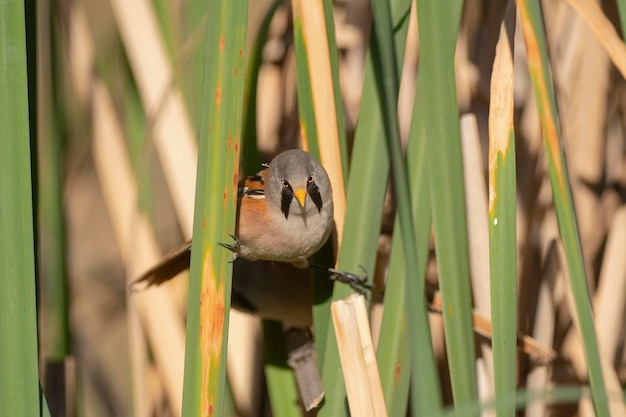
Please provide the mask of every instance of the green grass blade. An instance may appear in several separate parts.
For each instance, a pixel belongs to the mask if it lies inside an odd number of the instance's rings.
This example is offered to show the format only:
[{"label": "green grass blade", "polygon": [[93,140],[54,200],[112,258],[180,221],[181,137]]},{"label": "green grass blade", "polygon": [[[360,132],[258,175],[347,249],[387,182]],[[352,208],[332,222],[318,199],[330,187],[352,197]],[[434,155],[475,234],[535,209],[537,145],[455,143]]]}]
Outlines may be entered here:
[{"label": "green grass blade", "polygon": [[[385,140],[383,105],[377,88],[371,54],[367,58],[361,111],[356,131],[347,191],[347,206],[345,226],[339,258],[339,269],[349,271],[358,272],[361,265],[371,274],[374,271],[380,222],[387,183],[389,166],[388,152]],[[322,376],[325,389],[334,394],[328,396],[319,415],[341,415],[346,413],[345,400],[345,388],[334,333],[328,335]],[[408,24],[407,16],[410,5],[410,1],[399,1],[394,4],[398,16],[394,42],[394,50],[399,61],[403,58]],[[348,286],[337,285],[332,299],[342,299],[352,292]]]},{"label": "green grass blade", "polygon": [[199,130],[200,134],[193,237],[194,245],[191,262],[183,404],[183,416],[211,415],[222,416],[225,408],[226,352],[232,277],[231,252],[218,246],[218,242],[229,242],[229,234],[234,234],[237,196],[237,173],[241,136],[247,18],[247,1],[212,0],[208,6],[215,19],[215,24],[207,25],[206,40],[206,73],[203,88],[202,122]]},{"label": "green grass blade", "polygon": [[65,220],[63,210],[63,146],[58,121],[59,117],[56,109],[61,107],[55,97],[55,92],[52,78],[53,70],[53,63],[51,55],[51,47],[52,31],[50,25],[51,19],[49,5],[44,2],[38,2],[39,14],[38,54],[40,73],[39,91],[40,109],[37,130],[38,164],[37,193],[39,200],[38,215],[40,232],[39,250],[41,262],[40,267],[40,293],[41,307],[43,312],[41,317],[42,353],[44,359],[62,362],[70,351],[68,309]]},{"label": "green grass blade", "polygon": [[301,414],[299,403],[299,394],[295,382],[293,370],[287,364],[287,358],[286,343],[282,324],[274,321],[263,320],[263,337],[265,356],[265,374],[269,398],[272,409],[272,415],[276,417],[299,417]]},{"label": "green grass blade", "polygon": [[326,38],[328,43],[330,63],[330,70],[332,79],[334,104],[338,128],[337,130],[339,150],[343,176],[343,181],[347,182],[349,169],[347,144],[343,108],[344,107],[340,89],[339,78],[339,56],[335,36],[335,30],[333,8],[333,0],[323,0],[325,23],[326,21]]},{"label": "green grass blade", "polygon": [[0,349],[0,400],[3,416],[38,416],[44,414],[45,404],[41,401],[38,377],[38,368],[34,238],[28,100],[24,2],[16,0],[0,2],[0,124],[4,127],[0,143],[0,243]]},{"label": "green grass blade", "polygon": [[617,5],[618,7],[619,17],[622,29],[622,38],[626,38],[626,0],[616,0]]},{"label": "green grass blade", "polygon": [[[371,54],[367,55],[361,110],[355,134],[352,157],[353,163],[351,167],[347,190],[347,212],[342,246],[339,255],[339,268],[347,271],[358,272],[361,265],[370,275],[374,271],[380,220],[382,216],[383,204],[388,183],[389,155],[385,140],[383,111],[385,104],[378,93]],[[400,65],[402,64],[408,28],[408,19],[401,20],[393,38],[393,47]],[[344,298],[353,292],[346,286],[340,286],[335,291],[333,299]],[[405,12],[399,14],[404,17],[410,8],[410,1],[398,1],[398,8]],[[399,68],[395,73],[399,78]],[[396,83],[395,88],[397,92],[399,86]]]},{"label": "green grass blade", "polygon": [[48,406],[46,398],[43,391],[40,386],[39,392],[40,410],[40,416],[43,417],[51,417],[50,409]]},{"label": "green grass blade", "polygon": [[152,178],[154,160],[152,152],[145,152],[149,147],[150,136],[146,135],[147,123],[144,111],[139,93],[133,84],[125,88],[123,102],[125,118],[124,119],[128,152],[131,161],[138,187],[138,202],[139,208],[154,224],[155,216],[155,210],[154,203],[155,199]]},{"label": "green grass blade", "polygon": [[552,389],[537,391],[518,390],[515,394],[500,398],[495,401],[490,401],[483,403],[476,403],[446,411],[441,417],[469,417],[493,410],[502,405],[518,410],[524,410],[529,403],[536,402],[541,402],[548,406],[552,405],[567,404],[573,404],[588,396],[588,392],[586,387],[576,386],[559,386]]},{"label": "green grass blade", "polygon": [[163,39],[167,50],[168,55],[171,61],[175,61],[176,57],[176,51],[179,50],[180,40],[179,30],[176,19],[176,8],[173,2],[166,0],[151,0],[152,5],[159,22]]},{"label": "green grass blade", "polygon": [[256,35],[250,52],[248,58],[245,77],[242,143],[242,154],[241,156],[243,172],[250,175],[259,171],[262,163],[257,146],[257,107],[256,107],[259,72],[262,62],[262,53],[268,36],[270,24],[281,2],[276,0],[271,5],[267,11],[259,29]]},{"label": "green grass blade", "polygon": [[60,415],[68,409],[67,400],[75,390],[67,358],[71,354],[70,337],[66,228],[63,194],[64,174],[63,170],[64,150],[62,113],[64,106],[59,93],[59,85],[53,81],[53,76],[60,65],[58,57],[52,54],[53,46],[57,35],[48,1],[39,1],[37,5],[37,40],[38,96],[39,110],[37,114],[37,175],[38,261],[39,321],[40,347],[39,351],[45,379],[42,383],[50,401],[53,415]]},{"label": "green grass blade", "polygon": [[[197,46],[194,47],[189,56],[188,62],[185,62],[181,71],[181,85],[189,116],[192,121],[194,126],[198,126],[203,115],[201,113],[203,100],[202,91],[203,93],[202,84],[203,82],[206,45],[204,44],[205,39],[201,39]],[[182,18],[181,30],[182,34],[182,45],[186,44],[195,37],[197,31],[206,32],[203,28],[207,21],[208,17],[208,2],[204,0],[189,0],[184,2],[181,12]]]},{"label": "green grass blade", "polygon": [[[389,272],[389,279],[385,292],[385,307],[377,355],[383,390],[388,411],[392,415],[405,415],[408,397],[408,387],[411,362],[405,332],[398,330],[407,328],[405,317],[405,271],[400,224],[396,221],[393,249]],[[364,190],[376,187],[377,181],[387,177],[388,163],[384,155],[388,154],[387,146],[381,141],[385,136],[385,126],[382,106],[386,106],[378,92],[382,88],[375,85],[380,79],[376,75],[371,53],[366,59],[366,68],[360,118],[356,133],[351,174],[348,190],[348,210],[371,203],[357,200],[352,194],[364,194]],[[409,21],[410,2],[396,1],[391,3],[391,18],[388,33],[393,33],[393,49],[398,65],[395,69],[396,77],[400,77],[398,71],[402,63]],[[435,389],[435,394],[430,393],[419,398],[440,400],[441,395],[436,393],[439,385],[434,382],[437,372],[430,343],[429,333],[419,339],[430,353],[430,362],[419,361],[422,371],[415,376],[415,386],[421,388],[429,387]],[[428,240],[431,216],[422,211],[422,217],[425,221],[426,233],[417,235],[424,237],[417,259],[422,264],[417,270],[424,270],[428,249]],[[347,220],[346,225],[346,236],[350,235],[354,229]],[[420,207],[429,213],[429,200],[423,198],[417,200],[426,203],[426,207]],[[360,186],[357,182],[364,174],[368,177],[363,179],[366,187]],[[378,44],[373,37],[370,42],[370,48],[376,48]],[[422,303],[422,319],[426,318],[425,303]],[[346,237],[346,253],[352,253]],[[378,160],[372,163],[367,161],[379,154]],[[411,144],[409,148],[410,155],[415,147]],[[339,261],[344,263],[344,251]],[[417,299],[423,299],[422,291]],[[423,290],[423,283],[417,287]],[[352,219],[353,215],[347,215],[348,219]],[[427,325],[421,329],[428,331]],[[420,385],[419,381],[429,381]],[[416,160],[411,156],[408,161]],[[426,178],[417,176],[410,178]],[[412,166],[420,167],[419,163]]]},{"label": "green grass blade", "polygon": [[534,0],[524,0],[517,3],[528,57],[528,65],[542,128],[545,152],[548,160],[549,172],[560,235],[563,243],[569,275],[569,281],[574,299],[577,320],[582,338],[596,415],[600,417],[609,416],[607,397],[601,366],[599,351],[596,338],[592,309],[573,202],[569,177],[567,169],[557,108],[556,97],[550,74],[548,55],[541,8],[539,2]]},{"label": "green grass blade", "polygon": [[[417,257],[418,253],[410,196],[410,187],[401,149],[397,119],[397,90],[393,88],[397,83],[397,68],[389,33],[393,33],[391,22],[389,6],[383,2],[374,2],[373,7],[374,22],[372,35],[374,39],[372,48],[374,60],[374,67],[377,73],[379,93],[384,97],[385,107],[385,131],[391,156],[392,170],[397,199],[399,228],[395,232],[400,231],[402,249],[407,256],[404,256],[404,267],[411,275],[421,273]],[[439,408],[440,396],[435,388],[434,392],[430,388],[437,379],[429,334],[425,304],[423,280],[418,278],[406,280],[404,295],[395,292],[397,297],[405,296],[409,341],[408,345],[415,356],[410,361],[414,395],[413,412],[418,414],[422,404],[431,413]],[[422,359],[427,359],[426,372],[421,371]],[[429,217],[422,225],[429,229]],[[421,261],[425,266],[425,255]],[[424,394],[429,391],[428,398]]]},{"label": "green grass blade", "polygon": [[[492,340],[494,367],[494,386],[496,399],[514,395],[516,383],[517,293],[516,200],[516,176],[515,137],[513,125],[513,72],[512,45],[513,22],[509,20],[510,26],[508,35],[503,23],[500,34],[500,39],[497,45],[491,82],[489,121],[489,138],[490,142],[489,165],[489,238],[491,305],[491,313],[493,333]],[[515,405],[505,403],[497,408],[497,417],[515,416]]]},{"label": "green grass blade", "polygon": [[[417,282],[419,293],[411,295],[411,299],[417,301],[415,311],[418,327],[410,330],[416,332],[418,345],[411,356],[406,332],[402,331],[406,326],[406,293],[407,289],[405,265],[400,226],[397,220],[394,229],[400,233],[394,234],[387,286],[385,290],[385,308],[381,325],[380,341],[377,354],[386,401],[391,411],[390,416],[405,416],[409,390],[409,378],[411,382],[411,401],[413,414],[437,416],[442,412],[442,397],[437,366],[432,348],[430,332],[423,289],[426,267],[428,258],[431,222],[430,192],[426,166],[426,140],[420,127],[423,123],[417,105],[413,111],[413,116],[407,153],[407,159],[417,250],[417,272],[407,275]],[[410,375],[412,365],[419,365],[419,373]]]},{"label": "green grass blade", "polygon": [[417,99],[428,123],[424,125],[428,141],[427,151],[429,156],[427,160],[431,187],[439,282],[442,297],[444,326],[452,390],[456,408],[477,399],[475,354],[473,329],[468,247],[458,110],[454,72],[454,56],[462,3],[454,0],[443,1],[418,0],[420,51],[419,77],[424,77],[425,81]]}]

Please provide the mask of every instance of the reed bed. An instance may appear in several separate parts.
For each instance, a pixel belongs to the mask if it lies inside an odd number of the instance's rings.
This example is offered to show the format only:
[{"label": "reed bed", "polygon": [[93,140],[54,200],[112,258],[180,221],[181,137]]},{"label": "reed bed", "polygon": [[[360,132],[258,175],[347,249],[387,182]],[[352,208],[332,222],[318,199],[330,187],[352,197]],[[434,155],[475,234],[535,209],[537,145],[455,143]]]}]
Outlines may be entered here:
[{"label": "reed bed", "polygon": [[[626,416],[626,85],[623,1],[566,0],[505,2],[433,0],[241,1],[223,0],[43,1],[24,9],[22,2],[11,0],[0,6],[0,22],[26,22],[26,26],[0,24],[0,119],[9,129],[0,141],[1,166],[0,267],[0,404],[14,415],[145,416],[444,416]],[[303,412],[293,374],[286,364],[285,336],[281,325],[230,309],[230,255],[214,244],[226,240],[235,220],[234,177],[253,174],[279,152],[298,146],[317,156],[329,172],[334,191],[336,234],[314,259],[357,274],[362,267],[375,288],[362,300],[347,286],[314,276],[313,334],[324,399],[315,411]],[[192,236],[195,241],[190,278],[180,277],[159,288],[130,293],[127,284],[172,248]]]}]

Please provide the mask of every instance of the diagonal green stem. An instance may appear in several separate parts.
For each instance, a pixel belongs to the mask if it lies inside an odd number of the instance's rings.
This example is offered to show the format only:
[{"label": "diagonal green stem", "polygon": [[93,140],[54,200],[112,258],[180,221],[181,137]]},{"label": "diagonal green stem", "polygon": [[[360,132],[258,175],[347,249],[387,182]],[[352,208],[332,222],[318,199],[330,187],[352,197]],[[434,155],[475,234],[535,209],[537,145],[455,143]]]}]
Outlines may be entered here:
[{"label": "diagonal green stem", "polygon": [[537,0],[522,0],[517,3],[527,51],[529,72],[532,81],[544,139],[544,147],[548,161],[549,171],[559,230],[565,253],[566,261],[570,276],[569,280],[576,309],[575,313],[582,337],[595,411],[599,417],[609,416],[608,401],[602,372],[591,303],[573,202],[570,182],[566,162],[554,88],[550,75],[548,55],[541,6]]}]

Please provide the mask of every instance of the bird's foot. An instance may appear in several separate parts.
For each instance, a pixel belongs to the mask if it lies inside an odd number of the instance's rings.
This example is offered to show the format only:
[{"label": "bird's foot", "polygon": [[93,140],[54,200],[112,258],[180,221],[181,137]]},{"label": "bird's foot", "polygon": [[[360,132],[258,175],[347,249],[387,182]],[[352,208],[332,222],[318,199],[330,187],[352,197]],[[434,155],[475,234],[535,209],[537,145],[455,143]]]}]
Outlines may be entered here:
[{"label": "bird's foot", "polygon": [[240,247],[241,246],[240,241],[238,237],[232,234],[228,234],[233,240],[233,242],[229,244],[227,243],[218,242],[218,245],[223,247],[233,252],[233,257],[229,262],[233,262],[237,259]]},{"label": "bird's foot", "polygon": [[355,274],[343,271],[333,268],[318,266],[320,265],[311,264],[310,266],[316,269],[328,272],[331,280],[338,281],[347,284],[356,292],[362,295],[365,295],[367,291],[371,291],[373,288],[372,284],[368,283],[366,270],[361,265],[360,268],[362,271],[362,275]]},{"label": "bird's foot", "polygon": [[367,272],[361,265],[360,268],[362,271],[362,275],[355,274],[339,270],[332,268],[328,268],[328,270],[331,274],[330,279],[341,282],[347,284],[356,292],[362,295],[365,295],[367,291],[371,291],[373,289],[373,285],[367,282]]}]

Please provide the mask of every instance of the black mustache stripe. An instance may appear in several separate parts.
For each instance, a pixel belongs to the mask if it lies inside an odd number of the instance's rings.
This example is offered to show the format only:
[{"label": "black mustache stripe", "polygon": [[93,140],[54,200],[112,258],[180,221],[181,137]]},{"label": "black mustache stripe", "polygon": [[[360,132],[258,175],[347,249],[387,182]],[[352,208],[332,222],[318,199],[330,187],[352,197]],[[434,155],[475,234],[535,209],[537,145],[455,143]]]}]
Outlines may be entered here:
[{"label": "black mustache stripe", "polygon": [[[283,187],[281,193],[281,211],[285,216],[286,219],[288,219],[291,203],[294,197],[294,193],[292,187],[287,183]],[[317,208],[320,213],[323,206],[322,198],[318,187],[314,181],[310,181],[307,186],[307,193]]]},{"label": "black mustache stripe", "polygon": [[318,212],[322,212],[321,211],[323,204],[322,198],[318,187],[314,181],[310,181],[307,186],[307,192],[308,194],[311,198],[313,202],[318,209]]},{"label": "black mustache stripe", "polygon": [[281,197],[281,212],[284,214],[286,219],[288,219],[289,212],[291,203],[294,197],[294,194],[292,189],[290,185],[282,188]]}]

